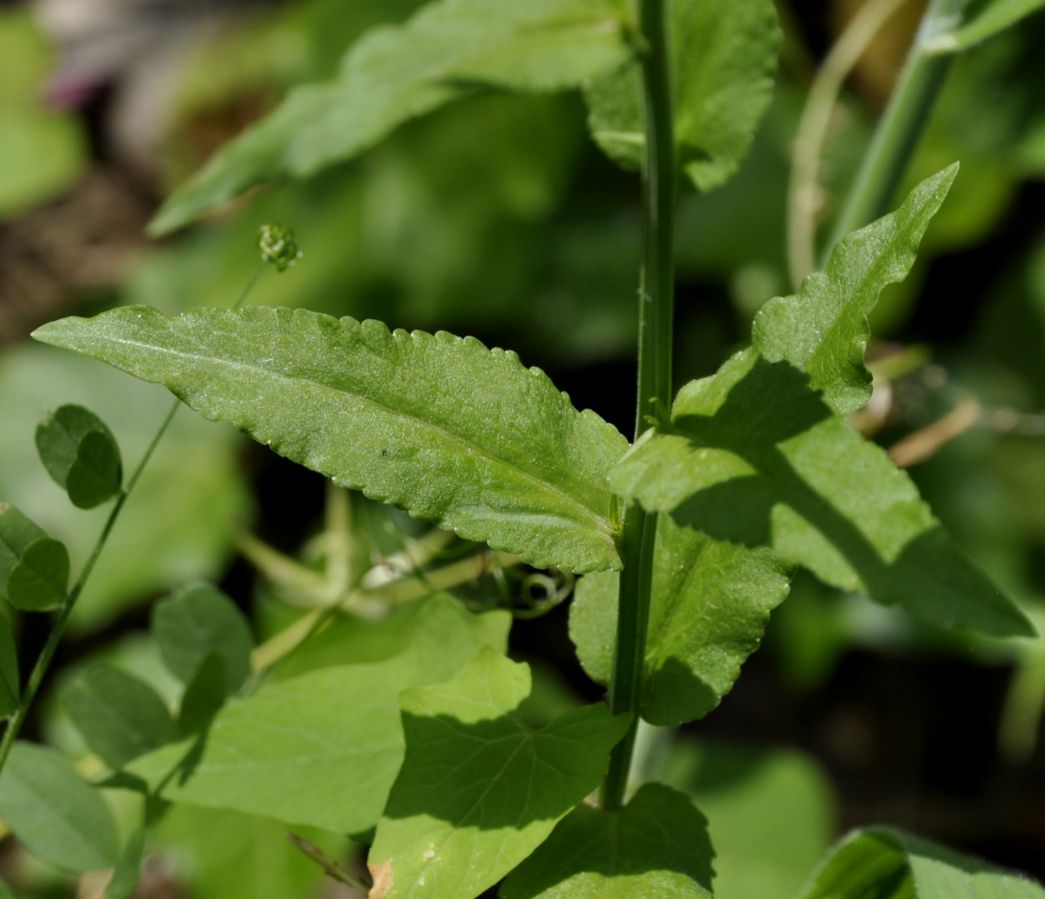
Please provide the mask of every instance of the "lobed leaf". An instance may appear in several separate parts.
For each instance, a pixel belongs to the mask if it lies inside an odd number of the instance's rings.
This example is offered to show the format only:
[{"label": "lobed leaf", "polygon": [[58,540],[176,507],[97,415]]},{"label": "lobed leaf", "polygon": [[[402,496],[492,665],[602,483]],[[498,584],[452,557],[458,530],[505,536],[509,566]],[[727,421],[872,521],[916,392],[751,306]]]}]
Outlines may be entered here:
[{"label": "lobed leaf", "polygon": [[48,536],[46,532],[12,505],[0,502],[0,597],[5,597],[14,607],[28,611],[45,611],[60,606],[65,600],[69,574],[69,557],[64,545]]},{"label": "lobed leaf", "polygon": [[[726,182],[738,169],[771,98],[780,35],[773,0],[673,0],[668,4],[677,163],[698,189],[705,192]],[[585,92],[590,111],[589,124],[594,139],[612,158],[629,168],[640,165],[645,151],[645,125],[640,65],[632,60],[619,70],[594,81]]]},{"label": "lobed leaf", "polygon": [[871,394],[871,377],[864,366],[864,357],[870,333],[867,317],[885,286],[904,280],[914,263],[918,246],[932,219],[941,206],[958,171],[957,162],[916,186],[898,210],[847,236],[833,250],[824,272],[811,273],[803,282],[798,295],[772,299],[761,308],[753,323],[753,346],[769,362],[787,361],[809,375],[811,387],[822,392],[825,402],[838,414],[847,415],[865,405]]},{"label": "lobed leaf", "polygon": [[54,749],[24,742],[15,742],[0,778],[0,816],[30,852],[45,862],[73,872],[97,870],[112,867],[118,856],[116,828],[110,811],[99,793],[80,778],[67,758]]},{"label": "lobed leaf", "polygon": [[619,528],[616,499],[606,486],[606,473],[628,445],[619,432],[590,411],[578,412],[541,370],[524,368],[514,353],[488,349],[474,339],[389,329],[379,322],[338,319],[302,310],[249,307],[239,312],[207,309],[171,318],[145,306],[116,309],[89,320],[69,317],[36,330],[37,339],[100,358],[143,379],[162,383],[208,418],[230,421],[278,452],[348,486],[472,539],[518,554],[530,564],[579,572],[620,567],[614,538]]},{"label": "lobed leaf", "polygon": [[20,701],[20,684],[18,656],[10,617],[4,610],[0,610],[0,717],[8,716],[18,709]]},{"label": "lobed leaf", "polygon": [[407,751],[378,827],[368,862],[374,881],[370,899],[423,895],[437,899],[472,899],[495,883],[532,852],[567,813],[597,787],[607,769],[610,749],[623,737],[628,723],[624,716],[613,717],[603,703],[567,712],[539,731],[525,726],[518,707],[531,691],[530,669],[487,650],[481,653],[450,682],[406,691],[400,698]]},{"label": "lobed leaf", "polygon": [[216,155],[199,174],[170,198],[150,225],[155,235],[171,231],[258,183],[285,176],[301,178],[362,152],[402,123],[485,86],[522,90],[555,90],[572,87],[623,62],[628,53],[615,0],[532,0],[508,5],[495,0],[442,0],[428,4],[402,26],[380,28],[367,34],[345,55],[339,75],[330,82],[299,87],[273,112]]},{"label": "lobed leaf", "polygon": [[[649,723],[669,727],[700,718],[715,708],[739,676],[741,664],[758,646],[772,610],[787,596],[788,582],[770,552],[720,541],[677,523],[667,514],[658,520],[641,714]],[[597,572],[580,579],[570,611],[570,634],[583,667],[594,680],[605,685],[610,679],[617,622],[618,578],[614,573]]]},{"label": "lobed leaf", "polygon": [[35,440],[40,457],[51,477],[68,492],[69,498],[77,507],[85,509],[93,508],[120,492],[122,480],[122,465],[119,448],[110,430],[94,413],[79,405],[63,405],[37,425]]},{"label": "lobed leaf", "polygon": [[452,676],[483,647],[504,652],[509,619],[505,612],[470,615],[450,596],[437,594],[417,604],[409,628],[412,639],[396,654],[380,662],[327,667],[274,684],[267,684],[249,697],[225,704],[199,738],[167,746],[132,763],[128,770],[154,786],[167,778],[161,796],[171,801],[264,815],[289,823],[311,825],[342,833],[360,833],[376,824],[403,757],[403,735],[396,699],[404,688],[437,682]]},{"label": "lobed leaf", "polygon": [[836,845],[797,899],[833,899],[838,896],[858,895],[870,899],[891,899],[902,896],[916,896],[920,899],[952,899],[959,896],[974,896],[978,899],[1044,899],[1045,889],[1030,880],[900,831],[880,826],[854,831]]},{"label": "lobed leaf", "polygon": [[89,747],[114,771],[133,759],[176,739],[178,735],[174,722],[162,698],[146,683],[110,665],[100,664],[87,669],[68,683],[61,692],[62,704]]},{"label": "lobed leaf", "polygon": [[935,53],[951,53],[964,51],[979,43],[992,37],[1045,7],[1045,0],[954,0],[949,4],[948,15],[940,22],[938,27],[930,31],[925,40],[926,50]]},{"label": "lobed leaf", "polygon": [[709,899],[712,895],[711,887],[713,850],[707,832],[707,821],[687,796],[662,784],[644,784],[624,808],[609,812],[582,803],[557,825],[550,837],[506,879],[498,895],[503,899],[632,899],[639,896],[660,899]]},{"label": "lobed leaf", "polygon": [[919,495],[908,475],[895,467],[881,448],[863,439],[810,388],[806,376],[786,362],[770,363],[749,349],[726,362],[715,376],[687,384],[675,399],[670,430],[641,439],[612,471],[609,483],[624,496],[638,499],[650,511],[668,512],[680,524],[693,527],[717,539],[753,546],[769,545],[787,563],[806,566],[825,581],[843,589],[863,591],[879,602],[900,605],[928,625],[1000,636],[1034,634],[1026,616],[956,549]]},{"label": "lobed leaf", "polygon": [[251,671],[250,655],[255,644],[247,620],[232,600],[216,587],[206,583],[197,583],[178,591],[155,605],[152,617],[152,632],[158,644],[164,663],[170,671],[184,683],[192,683],[209,658],[215,657],[220,660],[224,683],[224,695],[230,695],[242,686]]}]

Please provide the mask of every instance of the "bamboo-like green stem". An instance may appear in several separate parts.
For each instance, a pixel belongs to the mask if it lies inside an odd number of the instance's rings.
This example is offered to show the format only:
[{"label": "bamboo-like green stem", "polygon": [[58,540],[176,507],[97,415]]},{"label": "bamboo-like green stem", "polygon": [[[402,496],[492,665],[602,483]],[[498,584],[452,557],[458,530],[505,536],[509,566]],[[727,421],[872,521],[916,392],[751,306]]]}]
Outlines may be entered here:
[{"label": "bamboo-like green stem", "polygon": [[[664,0],[641,0],[640,26],[647,48],[641,59],[646,118],[646,157],[643,179],[644,258],[639,295],[639,342],[636,438],[646,429],[646,416],[657,406],[668,408],[671,400],[674,269],[675,162],[667,24]],[[626,509],[621,539],[622,570],[620,579],[617,633],[609,697],[611,711],[631,717],[631,725],[624,739],[614,748],[601,794],[603,808],[619,808],[624,802],[637,725],[646,650],[657,516],[645,512],[636,504]]]},{"label": "bamboo-like green stem", "polygon": [[[125,488],[121,490],[77,579],[62,605],[41,651],[34,664],[19,702],[18,708],[11,717],[0,741],[0,773],[5,766],[13,745],[30,710],[63,636],[78,599],[106,545],[113,528],[128,498],[137,484],[144,470],[169,427],[181,403],[175,400],[154,435],[129,479]],[[241,292],[233,308],[238,309],[244,302],[268,263],[261,263]]]},{"label": "bamboo-like green stem", "polygon": [[953,59],[953,54],[934,52],[929,47],[934,36],[946,22],[957,0],[932,0],[924,16],[893,93],[877,128],[841,214],[835,224],[831,239],[825,247],[822,259],[826,259],[832,248],[846,235],[876,219],[886,212],[929,120],[931,111],[941,89]]}]

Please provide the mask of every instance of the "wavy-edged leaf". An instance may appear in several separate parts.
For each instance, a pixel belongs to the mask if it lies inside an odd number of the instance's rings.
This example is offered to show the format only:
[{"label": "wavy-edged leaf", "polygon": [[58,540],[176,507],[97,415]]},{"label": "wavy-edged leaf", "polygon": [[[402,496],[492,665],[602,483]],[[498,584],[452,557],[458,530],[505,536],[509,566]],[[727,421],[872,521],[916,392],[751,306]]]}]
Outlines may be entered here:
[{"label": "wavy-edged leaf", "polygon": [[662,784],[646,783],[622,809],[608,812],[582,803],[557,825],[551,836],[507,878],[499,893],[501,899],[632,899],[639,896],[660,899],[710,899],[713,851],[707,832],[707,821],[687,796]]},{"label": "wavy-edged leaf", "polygon": [[45,611],[60,606],[66,597],[69,573],[69,555],[64,545],[48,536],[46,532],[14,506],[6,503],[0,503],[0,597],[5,597],[14,607],[28,611]]},{"label": "wavy-edged leaf", "polygon": [[797,295],[774,298],[764,305],[753,322],[753,346],[770,362],[786,361],[809,375],[811,387],[822,392],[826,403],[838,414],[846,415],[865,405],[871,394],[871,377],[864,366],[864,355],[870,334],[867,317],[885,286],[904,280],[914,263],[916,251],[932,219],[941,206],[958,171],[957,162],[916,186],[898,210],[847,236],[834,248],[824,271],[812,274],[804,280]]},{"label": "wavy-edged leaf", "polygon": [[926,51],[933,53],[949,53],[960,52],[992,37],[1045,7],[1045,0],[956,0],[950,4],[947,17],[940,22],[940,27],[930,30],[925,40]]},{"label": "wavy-edged leaf", "polygon": [[505,612],[471,615],[452,597],[437,594],[417,604],[411,627],[413,639],[397,654],[381,662],[324,668],[264,687],[246,699],[232,701],[223,707],[200,738],[167,746],[132,763],[128,770],[152,784],[157,784],[175,768],[161,795],[174,802],[235,810],[345,833],[363,832],[377,822],[403,757],[403,733],[396,700],[401,690],[450,678],[482,648],[504,652],[510,618]]},{"label": "wavy-edged leaf", "polygon": [[[780,37],[773,0],[675,0],[669,3],[669,31],[671,41],[677,163],[699,190],[706,191],[723,184],[739,168],[771,97]],[[615,160],[628,167],[636,167],[643,157],[645,141],[641,78],[638,64],[634,62],[596,81],[585,91],[590,110],[589,124],[595,141]]]},{"label": "wavy-edged leaf", "polygon": [[488,349],[475,339],[389,329],[379,322],[335,318],[302,310],[249,307],[239,312],[208,309],[171,318],[146,306],[113,310],[91,319],[65,318],[36,330],[37,339],[100,358],[145,380],[163,383],[206,417],[229,421],[282,454],[381,501],[404,507],[415,516],[518,555],[531,564],[580,572],[620,567],[614,538],[619,526],[616,500],[605,484],[607,470],[627,448],[625,438],[592,411],[578,412],[541,370],[523,367],[514,353]]},{"label": "wavy-edged leaf", "polygon": [[[691,528],[680,526],[667,514],[658,520],[643,695],[640,709],[643,718],[656,725],[673,726],[705,716],[733,686],[744,660],[758,647],[771,611],[786,597],[789,583],[769,551],[715,540]],[[570,611],[570,634],[586,672],[597,682],[605,684],[610,680],[617,619],[618,575],[600,571],[581,578]]]},{"label": "wavy-edged leaf", "polygon": [[17,650],[10,615],[0,608],[0,717],[9,715],[18,709],[20,699],[20,682]]},{"label": "wavy-edged leaf", "polygon": [[974,896],[978,899],[1045,899],[1045,889],[1033,881],[903,832],[889,828],[873,827],[855,831],[844,838],[835,846],[797,899],[832,899],[839,896],[859,896],[871,899],[898,899],[902,896],[916,896],[920,899],[953,899],[960,896]]},{"label": "wavy-edged leaf", "polygon": [[64,755],[51,748],[23,742],[15,742],[0,779],[0,815],[28,850],[45,862],[75,872],[103,869],[114,865],[118,855],[116,828],[111,812],[99,793],[81,778]]},{"label": "wavy-edged leaf", "polygon": [[732,357],[714,376],[690,383],[680,391],[673,408],[670,430],[641,439],[611,473],[610,482],[622,495],[637,499],[649,510],[671,513],[675,520],[721,539],[752,546],[769,545],[785,561],[806,566],[825,581],[844,589],[863,591],[881,603],[897,603],[928,625],[1000,636],[1034,634],[1025,616],[951,542],[907,475],[894,466],[883,449],[863,439],[808,386],[806,376],[786,362],[770,363],[749,350]]},{"label": "wavy-edged leaf", "polygon": [[170,671],[184,683],[190,684],[209,658],[215,656],[221,659],[226,695],[233,693],[243,684],[250,672],[251,664],[250,658],[254,643],[249,624],[243,614],[231,599],[219,589],[202,582],[185,587],[155,605],[152,616],[151,629],[159,647],[164,663]]},{"label": "wavy-edged leaf", "polygon": [[453,679],[445,683],[406,691],[400,698],[407,751],[379,825],[367,864],[374,878],[371,899],[424,895],[436,899],[471,899],[495,883],[532,852],[552,831],[556,823],[598,786],[607,769],[610,749],[625,735],[627,717],[613,717],[603,703],[568,711],[538,731],[525,726],[518,708],[531,692],[529,667],[484,650]]},{"label": "wavy-edged leaf", "polygon": [[110,430],[100,418],[83,406],[68,404],[57,409],[37,426],[35,438],[40,457],[51,477],[66,490],[72,503],[82,509],[94,508],[120,492],[122,480],[122,463],[118,445]]},{"label": "wavy-edged leaf", "polygon": [[178,735],[174,722],[163,700],[153,688],[137,678],[111,665],[99,664],[85,670],[68,683],[61,692],[62,704],[89,747],[112,769],[119,769],[127,762],[175,739]]},{"label": "wavy-edged leaf", "polygon": [[441,0],[426,6],[402,26],[381,28],[369,33],[348,52],[337,78],[327,83],[298,88],[272,113],[216,155],[200,173],[171,197],[152,223],[153,233],[164,233],[225,202],[255,184],[283,176],[304,177],[365,150],[402,123],[486,85],[519,90],[554,90],[572,87],[621,63],[629,53],[619,20],[620,5],[612,0],[530,0],[506,5],[498,0]]}]

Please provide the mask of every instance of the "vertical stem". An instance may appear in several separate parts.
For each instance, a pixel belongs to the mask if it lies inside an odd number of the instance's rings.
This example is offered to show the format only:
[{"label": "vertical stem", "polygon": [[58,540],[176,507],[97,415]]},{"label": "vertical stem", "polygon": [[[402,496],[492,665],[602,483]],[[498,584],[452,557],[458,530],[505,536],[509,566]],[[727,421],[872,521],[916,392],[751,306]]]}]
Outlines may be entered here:
[{"label": "vertical stem", "polygon": [[905,172],[918,142],[928,123],[931,112],[952,62],[953,54],[933,52],[927,49],[936,32],[946,25],[950,15],[960,4],[960,0],[931,0],[900,75],[898,84],[880,121],[842,212],[835,225],[831,239],[825,248],[824,259],[836,243],[850,232],[867,224],[885,213]]},{"label": "vertical stem", "polygon": [[[646,117],[646,158],[643,181],[644,256],[639,295],[639,343],[636,439],[646,428],[646,416],[657,405],[668,408],[672,396],[672,337],[674,282],[673,260],[674,250],[675,163],[668,42],[664,0],[640,0],[640,26],[648,48],[641,60]],[[601,797],[604,809],[619,808],[624,800],[636,732],[646,650],[656,524],[656,517],[633,504],[625,513],[621,542],[622,570],[620,578],[617,635],[609,699],[612,712],[631,716],[631,725],[624,739],[613,750]]]}]

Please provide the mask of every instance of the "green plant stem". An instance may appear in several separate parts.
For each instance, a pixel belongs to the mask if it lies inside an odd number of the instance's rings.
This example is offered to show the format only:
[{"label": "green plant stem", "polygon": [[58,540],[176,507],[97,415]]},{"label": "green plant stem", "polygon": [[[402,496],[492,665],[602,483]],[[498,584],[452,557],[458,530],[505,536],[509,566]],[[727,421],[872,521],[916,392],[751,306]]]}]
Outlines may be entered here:
[{"label": "green plant stem", "polygon": [[868,0],[858,11],[834,45],[815,75],[798,126],[793,146],[792,164],[788,188],[787,240],[789,269],[793,288],[797,290],[805,277],[815,269],[817,219],[820,203],[819,169],[823,147],[844,82],[882,27],[906,0]]},{"label": "green plant stem", "polygon": [[327,608],[312,610],[253,650],[251,659],[254,672],[262,672],[292,652],[340,611],[373,616],[384,614],[389,606],[409,602],[439,590],[445,590],[478,578],[493,566],[508,567],[521,563],[517,556],[504,552],[489,552],[485,551],[431,571],[417,574],[409,574],[373,587],[362,586],[349,591],[347,595]]},{"label": "green plant stem", "polygon": [[[641,59],[646,117],[646,156],[643,183],[644,257],[639,296],[639,338],[638,387],[635,434],[636,440],[646,428],[647,414],[670,406],[672,382],[672,340],[674,273],[675,162],[667,27],[664,0],[641,0],[640,25],[648,49]],[[623,740],[614,748],[600,798],[604,809],[618,809],[624,801],[638,720],[648,629],[656,519],[636,504],[626,509],[621,538],[622,567],[616,642],[609,697],[611,712],[630,716],[632,724]]]},{"label": "green plant stem", "polygon": [[823,261],[838,242],[849,233],[875,220],[886,212],[928,122],[932,108],[939,94],[953,59],[953,54],[931,52],[928,45],[956,4],[956,0],[932,0],[925,14],[887,107],[879,123],[841,214],[835,224],[831,239],[824,248]]},{"label": "green plant stem", "polygon": [[[14,743],[30,710],[63,636],[78,599],[106,545],[113,528],[128,498],[137,484],[144,470],[169,427],[181,403],[175,400],[158,428],[124,488],[119,494],[79,575],[61,607],[42,649],[34,664],[21,697],[18,708],[11,718],[0,740],[0,773],[2,773]],[[244,302],[266,267],[266,263],[261,264],[243,288],[233,308],[238,309]]]}]

